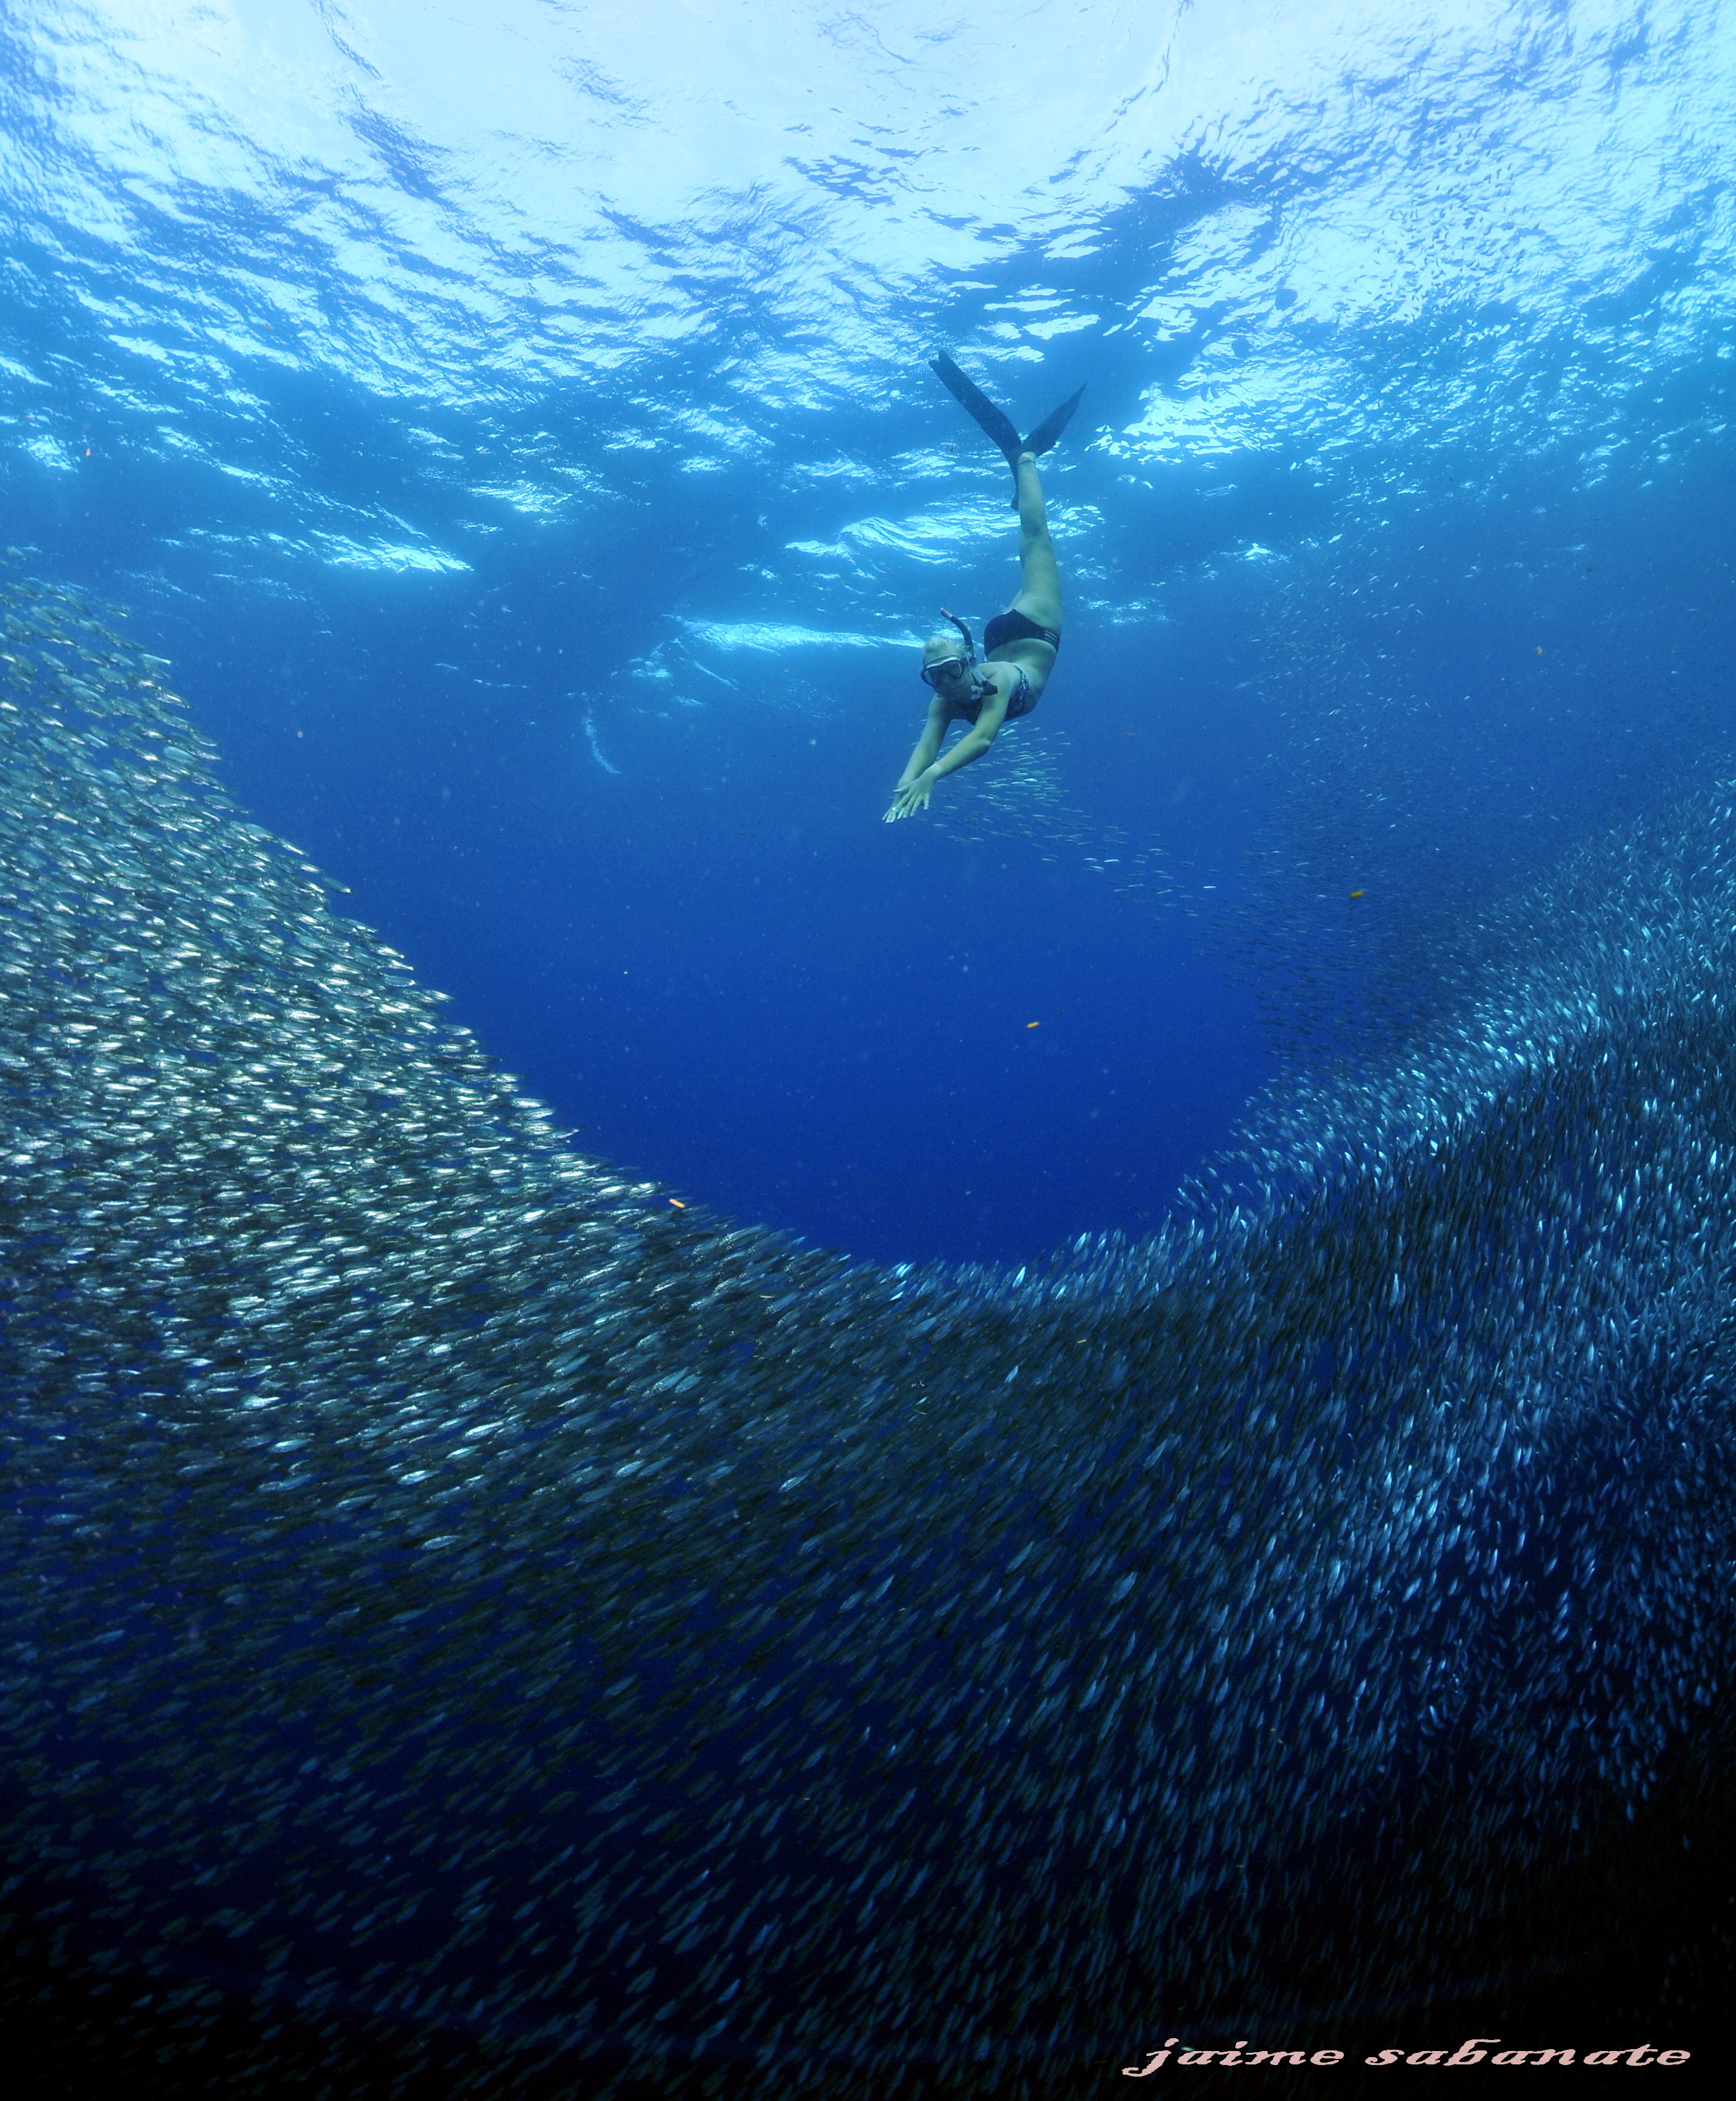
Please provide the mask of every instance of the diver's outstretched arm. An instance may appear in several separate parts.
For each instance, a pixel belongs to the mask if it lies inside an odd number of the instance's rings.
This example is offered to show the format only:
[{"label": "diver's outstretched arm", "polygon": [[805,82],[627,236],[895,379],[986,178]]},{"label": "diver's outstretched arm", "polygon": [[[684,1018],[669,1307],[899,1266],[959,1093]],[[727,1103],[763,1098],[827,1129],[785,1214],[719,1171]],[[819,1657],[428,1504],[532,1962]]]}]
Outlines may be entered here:
[{"label": "diver's outstretched arm", "polygon": [[[975,723],[942,756],[930,750],[921,768],[916,767],[916,759],[922,754],[927,742],[926,732],[883,820],[890,824],[912,816],[927,806],[936,781],[983,754],[992,745],[1005,719],[1006,697],[997,691],[984,701]],[[941,733],[944,734],[946,718],[942,714]],[[930,727],[934,719],[931,710]]]},{"label": "diver's outstretched arm", "polygon": [[945,736],[949,719],[947,704],[938,697],[930,704],[925,728],[896,786],[895,793],[902,791],[933,763]]},{"label": "diver's outstretched arm", "polygon": [[948,705],[938,694],[930,704],[925,728],[899,780],[884,820],[890,823],[908,816],[926,803],[933,783],[931,778],[925,781],[944,740],[949,719]]}]

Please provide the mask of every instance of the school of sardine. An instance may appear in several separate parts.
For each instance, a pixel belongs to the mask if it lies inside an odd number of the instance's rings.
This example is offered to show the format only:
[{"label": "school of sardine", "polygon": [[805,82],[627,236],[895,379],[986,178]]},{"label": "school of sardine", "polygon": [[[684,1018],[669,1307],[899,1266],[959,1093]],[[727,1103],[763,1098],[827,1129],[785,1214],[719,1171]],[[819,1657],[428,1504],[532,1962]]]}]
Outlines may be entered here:
[{"label": "school of sardine", "polygon": [[1530,1948],[1513,1895],[1619,1832],[1728,1688],[1736,1184],[1736,809],[1712,792],[1671,834],[1615,842],[1566,915],[1539,896],[1531,948],[1445,1024],[1379,1066],[1292,1074],[1252,1113],[1235,1173],[1151,1241],[1091,1240],[1018,1273],[853,1264],[611,1179],[484,1056],[295,852],[246,820],[153,660],[77,596],[14,571],[1,589],[0,985],[8,1601],[0,1740],[8,1911],[51,1927],[68,1975],[143,1980],[158,2034],[192,2053],[225,1993],[287,2014],[327,2038],[334,2093],[356,2035],[466,2038],[458,2091],[504,2094],[589,2066],[681,2095],[760,2067],[766,2090],[1053,2096],[1161,2041],[1165,2024],[1414,2000]]}]

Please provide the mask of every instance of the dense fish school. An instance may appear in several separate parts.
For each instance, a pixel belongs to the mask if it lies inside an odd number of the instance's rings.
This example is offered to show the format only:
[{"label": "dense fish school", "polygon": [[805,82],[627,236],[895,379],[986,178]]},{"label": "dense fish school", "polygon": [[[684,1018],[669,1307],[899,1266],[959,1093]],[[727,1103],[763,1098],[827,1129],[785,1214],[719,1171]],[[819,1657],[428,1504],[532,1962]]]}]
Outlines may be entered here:
[{"label": "dense fish school", "polygon": [[2,1707],[7,1923],[95,2005],[109,1979],[151,2052],[192,2058],[228,2021],[224,2092],[263,2091],[293,2033],[338,2094],[364,2092],[362,2065],[443,2066],[440,2093],[750,2091],[1050,2096],[1093,2090],[1182,2028],[1201,2041],[1408,2016],[1446,2041],[1486,1979],[1571,1966],[1619,1913],[1606,1883],[1722,1726],[1731,1645],[1731,1267],[1736,1255],[1736,812],[1716,797],[1663,838],[1627,838],[1535,909],[1459,1022],[1379,1069],[1290,1081],[1257,1112],[1234,1186],[1148,1243],[1082,1242],[1040,1273],[877,1270],[668,1205],[581,1158],[286,848],[244,820],[151,660],[60,590],[7,584],[2,886],[7,1615]]}]

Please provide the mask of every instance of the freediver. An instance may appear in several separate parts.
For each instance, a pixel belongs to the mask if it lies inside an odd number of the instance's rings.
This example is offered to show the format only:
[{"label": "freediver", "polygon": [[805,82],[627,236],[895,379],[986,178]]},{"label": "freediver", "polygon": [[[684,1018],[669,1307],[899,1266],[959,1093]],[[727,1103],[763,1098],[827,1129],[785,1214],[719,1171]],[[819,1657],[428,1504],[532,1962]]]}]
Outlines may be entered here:
[{"label": "freediver", "polygon": [[[1058,440],[1084,394],[1083,386],[1022,441],[1009,421],[943,352],[930,361],[932,369],[1002,453],[1014,473],[1023,582],[1009,609],[991,618],[983,632],[983,661],[979,667],[971,630],[963,621],[942,609],[958,637],[934,634],[925,643],[920,675],[933,692],[925,728],[899,781],[884,821],[908,818],[928,804],[935,781],[987,752],[1004,723],[1033,710],[1055,661],[1062,630],[1062,599],[1059,579],[1036,462]],[[942,756],[939,749],[954,719],[970,725],[965,734]]]}]

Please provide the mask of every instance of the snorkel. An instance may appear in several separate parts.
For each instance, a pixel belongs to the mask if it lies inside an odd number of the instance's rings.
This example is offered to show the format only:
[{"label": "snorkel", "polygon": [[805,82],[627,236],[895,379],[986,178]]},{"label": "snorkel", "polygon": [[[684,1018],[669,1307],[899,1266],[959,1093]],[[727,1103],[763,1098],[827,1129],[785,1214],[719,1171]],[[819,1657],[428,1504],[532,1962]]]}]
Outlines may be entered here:
[{"label": "snorkel", "polygon": [[964,640],[967,664],[974,666],[977,660],[976,647],[971,629],[964,622],[943,607],[940,610],[943,617],[956,628]]}]

